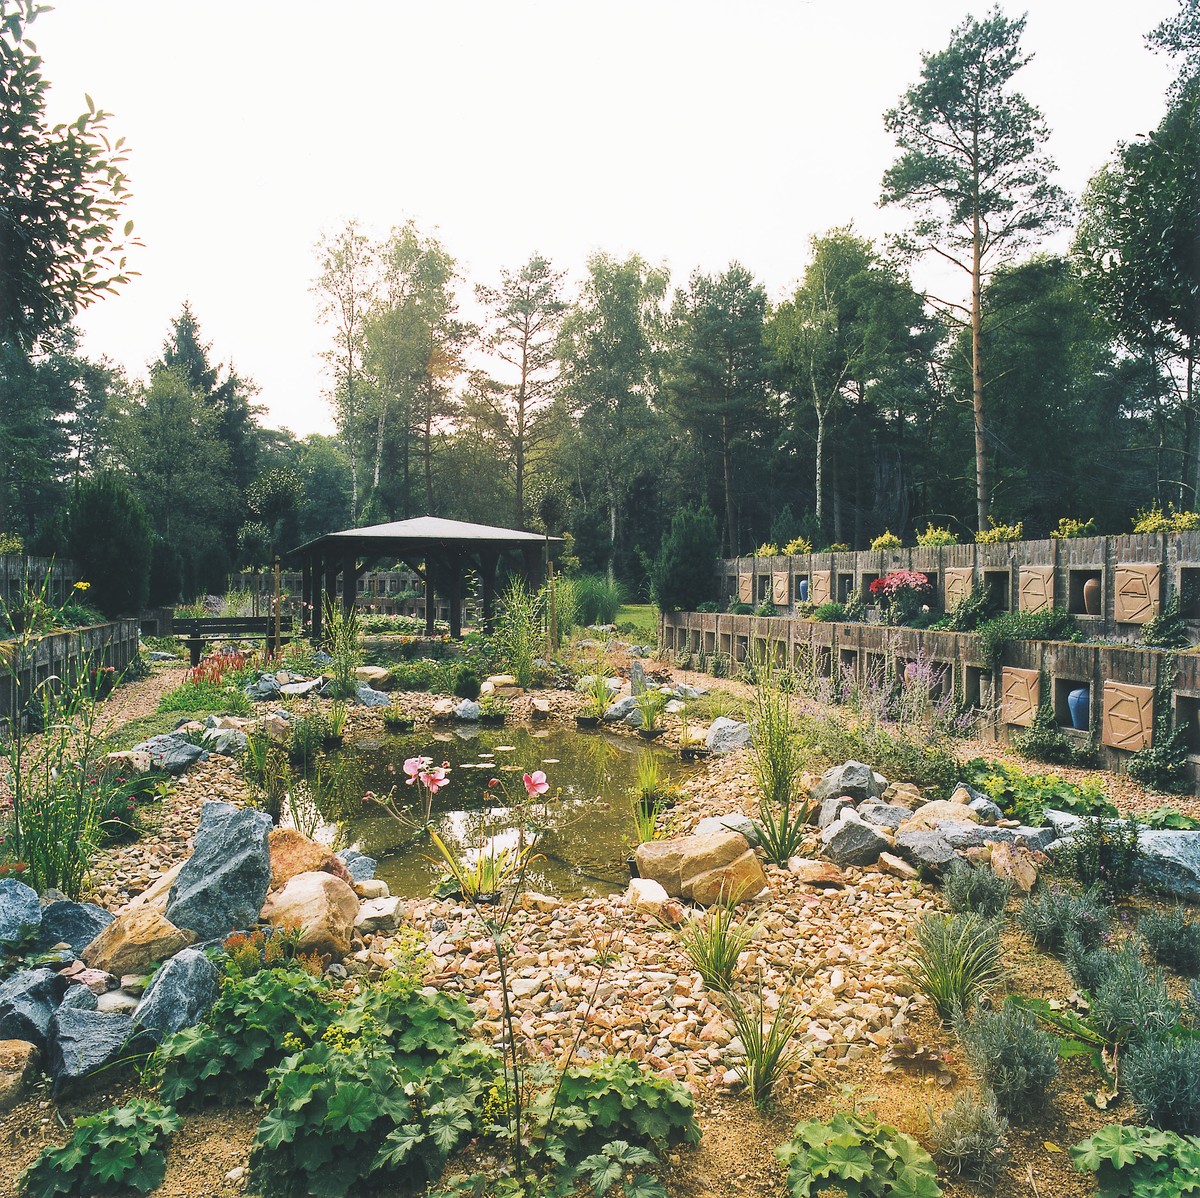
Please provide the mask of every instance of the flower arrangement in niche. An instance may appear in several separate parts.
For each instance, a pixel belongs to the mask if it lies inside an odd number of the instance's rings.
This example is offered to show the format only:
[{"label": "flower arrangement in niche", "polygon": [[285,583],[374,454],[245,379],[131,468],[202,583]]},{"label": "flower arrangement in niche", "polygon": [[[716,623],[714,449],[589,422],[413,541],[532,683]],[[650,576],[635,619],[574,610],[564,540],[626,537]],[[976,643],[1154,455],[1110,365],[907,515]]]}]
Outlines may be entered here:
[{"label": "flower arrangement in niche", "polygon": [[928,577],[923,573],[906,570],[897,570],[873,581],[870,586],[870,594],[883,608],[888,622],[902,624],[912,620],[927,603],[932,591]]}]

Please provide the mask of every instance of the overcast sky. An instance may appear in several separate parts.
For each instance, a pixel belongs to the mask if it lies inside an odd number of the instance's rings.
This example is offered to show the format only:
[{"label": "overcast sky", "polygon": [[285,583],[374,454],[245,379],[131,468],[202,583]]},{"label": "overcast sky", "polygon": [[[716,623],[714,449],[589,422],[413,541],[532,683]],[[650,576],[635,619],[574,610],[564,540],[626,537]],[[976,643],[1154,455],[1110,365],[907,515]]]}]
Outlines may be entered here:
[{"label": "overcast sky", "polygon": [[[112,114],[111,130],[129,142],[130,215],[145,246],[132,259],[141,276],[82,315],[86,352],[109,355],[141,379],[184,301],[189,300],[216,358],[256,381],[269,423],[302,433],[332,430],[319,354],[327,342],[310,291],[318,235],[355,215],[377,236],[410,217],[439,236],[469,280],[490,282],[538,249],[577,281],[591,252],[638,253],[669,266],[675,281],[740,260],[780,299],[803,273],[809,236],[848,222],[874,238],[898,227],[903,215],[876,208],[882,173],[896,155],[881,116],[919,76],[921,51],[941,49],[962,17],[987,11],[955,0],[650,0],[592,3],[497,0],[344,0],[339,4],[289,0],[59,0],[31,29],[51,81],[50,116],[67,120],[82,111],[84,91]],[[1171,0],[1029,0],[1025,47],[1037,56],[1018,76],[1019,87],[1047,115],[1061,184],[1077,194],[1117,144],[1157,124],[1171,65],[1145,48],[1143,34],[1178,6]]]}]

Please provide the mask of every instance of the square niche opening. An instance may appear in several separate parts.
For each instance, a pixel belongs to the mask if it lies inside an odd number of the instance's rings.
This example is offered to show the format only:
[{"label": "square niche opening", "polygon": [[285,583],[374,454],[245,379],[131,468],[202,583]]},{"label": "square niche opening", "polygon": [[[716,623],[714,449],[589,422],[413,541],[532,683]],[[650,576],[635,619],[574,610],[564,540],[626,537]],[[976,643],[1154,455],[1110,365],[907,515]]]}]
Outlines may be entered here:
[{"label": "square niche opening", "polygon": [[1182,618],[1190,620],[1200,620],[1200,567],[1189,567],[1185,566],[1180,568],[1179,600],[1180,614]]},{"label": "square niche opening", "polygon": [[760,605],[771,600],[773,595],[772,584],[772,580],[770,575],[761,575],[756,577],[756,585],[757,603]]},{"label": "square niche opening", "polygon": [[738,663],[742,663],[746,661],[749,651],[749,637],[740,635],[735,638],[735,646],[734,653],[735,659]]},{"label": "square niche opening", "polygon": [[989,591],[991,606],[994,610],[1005,611],[1010,610],[1010,572],[1006,570],[984,570],[983,575],[983,580]]},{"label": "square niche opening", "polygon": [[837,576],[837,601],[843,605],[849,603],[854,591],[854,575],[851,573],[839,573]]},{"label": "square niche opening", "polygon": [[887,661],[885,655],[878,653],[867,653],[865,659],[865,669],[864,682],[868,685],[882,685],[887,676]]},{"label": "square niche opening", "polygon": [[1088,690],[1088,701],[1084,713],[1084,731],[1090,730],[1091,684],[1086,680],[1055,677],[1053,681],[1053,705],[1056,722],[1063,728],[1075,728],[1070,709],[1070,694],[1082,688]]},{"label": "square niche opening", "polygon": [[1200,755],[1200,698],[1187,696],[1176,695],[1176,725],[1184,730],[1184,742],[1188,753],[1192,755]]},{"label": "square niche opening", "polygon": [[816,649],[814,658],[818,674],[823,677],[831,677],[832,673],[832,652],[830,648],[826,646],[821,646]]},{"label": "square niche opening", "polygon": [[963,701],[968,708],[981,709],[983,705],[983,679],[986,672],[983,668],[969,665],[965,665],[964,670]]},{"label": "square niche opening", "polygon": [[879,601],[878,596],[871,595],[871,585],[881,577],[878,573],[868,572],[864,572],[861,576],[860,586],[862,595],[864,600],[867,604],[876,605]]},{"label": "square niche opening", "polygon": [[857,676],[858,658],[858,650],[850,649],[839,649],[839,666],[842,676],[854,678]]},{"label": "square niche opening", "polygon": [[[1102,587],[1102,571],[1098,569],[1071,569],[1068,576],[1069,580],[1068,595],[1068,609],[1071,613],[1079,615],[1088,615],[1084,598],[1085,586],[1089,581],[1093,581]],[[1101,597],[1101,610],[1098,614],[1102,615],[1103,601]]]}]

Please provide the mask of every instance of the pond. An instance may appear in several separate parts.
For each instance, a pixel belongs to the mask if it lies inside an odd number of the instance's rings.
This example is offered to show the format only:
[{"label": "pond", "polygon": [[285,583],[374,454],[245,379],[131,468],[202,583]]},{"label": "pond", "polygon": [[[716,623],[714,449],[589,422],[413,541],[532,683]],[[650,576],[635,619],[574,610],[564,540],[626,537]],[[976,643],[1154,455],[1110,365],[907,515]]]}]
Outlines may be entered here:
[{"label": "pond", "polygon": [[[446,843],[470,859],[489,843],[499,848],[515,843],[518,833],[503,794],[524,796],[522,773],[544,770],[550,788],[545,797],[547,831],[538,839],[536,859],[525,874],[525,889],[569,898],[610,894],[627,886],[633,827],[629,801],[642,755],[653,755],[662,781],[676,784],[694,770],[667,750],[611,733],[522,727],[466,728],[388,737],[346,745],[339,753],[355,759],[366,789],[382,795],[395,787],[395,801],[417,826],[425,820],[421,788],[404,784],[403,761],[421,755],[450,763],[449,784],[434,797],[430,823]],[[395,895],[427,897],[446,871],[433,843],[388,815],[376,812],[323,828],[318,837],[364,853],[378,860],[377,874]],[[487,789],[490,778],[501,779],[501,788]]]}]

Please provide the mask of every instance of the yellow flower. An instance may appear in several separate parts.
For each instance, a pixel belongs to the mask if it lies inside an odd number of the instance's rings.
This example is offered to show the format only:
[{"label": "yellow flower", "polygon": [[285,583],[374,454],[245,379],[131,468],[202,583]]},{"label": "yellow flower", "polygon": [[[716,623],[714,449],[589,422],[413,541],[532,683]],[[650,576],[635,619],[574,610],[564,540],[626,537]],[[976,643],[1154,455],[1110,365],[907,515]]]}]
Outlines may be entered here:
[{"label": "yellow flower", "polygon": [[90,582],[80,580],[74,584],[74,589],[81,592],[84,592],[90,589]]}]

